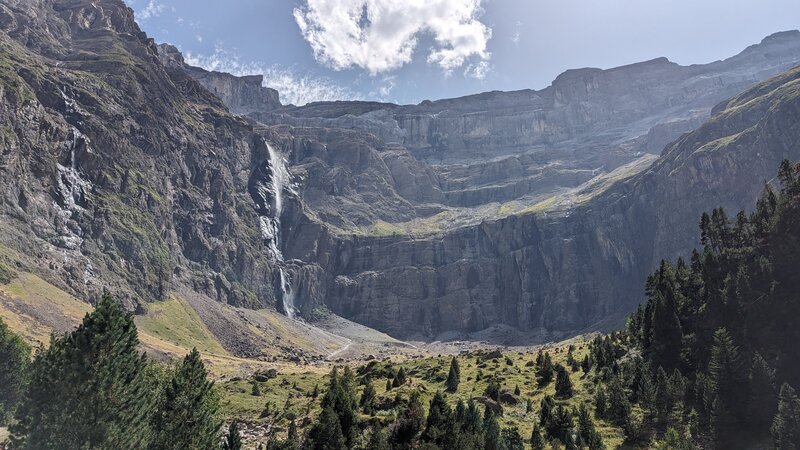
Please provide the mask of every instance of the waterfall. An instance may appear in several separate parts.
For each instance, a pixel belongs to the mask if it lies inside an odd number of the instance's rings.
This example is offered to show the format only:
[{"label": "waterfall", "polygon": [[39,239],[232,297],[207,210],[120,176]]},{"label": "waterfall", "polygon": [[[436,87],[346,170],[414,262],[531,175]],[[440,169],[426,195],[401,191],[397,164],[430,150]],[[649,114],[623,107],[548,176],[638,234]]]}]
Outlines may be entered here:
[{"label": "waterfall", "polygon": [[285,314],[290,318],[294,319],[296,311],[294,303],[294,295],[291,280],[283,264],[284,259],[281,249],[281,219],[284,201],[284,190],[292,191],[290,175],[282,155],[267,142],[267,147],[270,161],[262,169],[263,175],[269,177],[269,183],[259,182],[256,187],[257,197],[256,201],[259,205],[262,237],[268,242],[269,250],[274,260],[279,263],[281,300]]}]

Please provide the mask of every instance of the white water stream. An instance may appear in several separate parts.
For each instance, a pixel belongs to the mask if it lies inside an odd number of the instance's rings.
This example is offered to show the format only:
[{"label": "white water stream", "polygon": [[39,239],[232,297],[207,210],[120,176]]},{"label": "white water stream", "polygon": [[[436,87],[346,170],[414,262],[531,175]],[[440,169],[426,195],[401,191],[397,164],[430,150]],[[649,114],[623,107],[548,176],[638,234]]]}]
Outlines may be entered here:
[{"label": "white water stream", "polygon": [[[291,179],[284,158],[270,144],[266,144],[270,159],[271,185],[259,187],[260,192],[263,198],[268,198],[266,194],[271,195],[273,200],[272,211],[272,217],[261,217],[261,229],[264,239],[268,240],[270,252],[276,261],[281,264],[284,260],[281,248],[281,218],[283,210],[283,201],[284,189],[291,189]],[[284,311],[288,318],[295,319],[296,309],[294,303],[294,295],[291,280],[283,265],[280,264],[280,286]]]}]

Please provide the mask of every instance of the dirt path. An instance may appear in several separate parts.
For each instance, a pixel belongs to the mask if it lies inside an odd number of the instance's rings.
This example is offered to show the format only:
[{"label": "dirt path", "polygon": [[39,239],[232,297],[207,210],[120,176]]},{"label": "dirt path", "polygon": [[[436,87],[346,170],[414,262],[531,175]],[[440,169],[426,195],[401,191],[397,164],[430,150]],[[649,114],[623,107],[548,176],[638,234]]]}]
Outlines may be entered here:
[{"label": "dirt path", "polygon": [[326,360],[331,360],[337,356],[343,353],[349,349],[353,343],[353,341],[349,339],[345,338],[347,341],[346,345],[345,345],[341,348],[329,354],[326,358]]}]

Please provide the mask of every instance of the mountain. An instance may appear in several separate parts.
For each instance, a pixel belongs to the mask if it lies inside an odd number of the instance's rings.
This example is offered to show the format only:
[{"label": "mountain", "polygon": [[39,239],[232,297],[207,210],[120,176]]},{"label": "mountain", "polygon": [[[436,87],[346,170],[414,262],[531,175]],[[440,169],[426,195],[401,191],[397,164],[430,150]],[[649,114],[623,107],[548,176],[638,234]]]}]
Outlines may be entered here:
[{"label": "mountain", "polygon": [[[277,308],[289,316],[312,317],[324,309],[396,336],[432,337],[447,331],[472,332],[500,323],[531,332],[562,333],[599,325],[629,312],[640,299],[643,278],[660,259],[682,253],[695,243],[690,224],[696,211],[722,204],[734,210],[750,204],[782,158],[797,159],[797,102],[788,92],[797,72],[789,71],[713,109],[716,103],[800,62],[800,32],[779,33],[722,62],[685,67],[661,59],[610,70],[584,69],[564,73],[546,90],[486,94],[407,106],[357,102],[318,103],[300,107],[281,105],[276,91],[262,87],[259,77],[235,77],[188,67],[173,47],[159,46],[136,26],[131,10],[120,0],[0,0],[0,85],[3,155],[0,164],[2,262],[13,271],[35,274],[75,296],[94,301],[107,289],[143,313],[149,303],[183,292],[238,307]],[[698,130],[680,138],[659,156],[662,145],[699,126]]]}]

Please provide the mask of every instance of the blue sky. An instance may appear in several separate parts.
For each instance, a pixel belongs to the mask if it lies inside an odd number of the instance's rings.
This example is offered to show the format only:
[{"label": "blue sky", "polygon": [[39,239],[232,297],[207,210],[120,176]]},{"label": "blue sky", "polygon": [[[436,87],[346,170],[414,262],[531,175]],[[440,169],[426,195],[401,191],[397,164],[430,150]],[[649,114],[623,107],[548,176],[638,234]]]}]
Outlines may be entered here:
[{"label": "blue sky", "polygon": [[607,68],[663,56],[681,64],[704,63],[731,56],[773,32],[800,28],[800,0],[357,0],[126,0],[136,13],[138,23],[155,41],[175,44],[193,64],[237,74],[264,73],[266,84],[279,90],[284,103],[302,104],[314,100],[363,99],[410,103],[487,91],[546,87],[560,73],[569,68],[588,67]]}]

